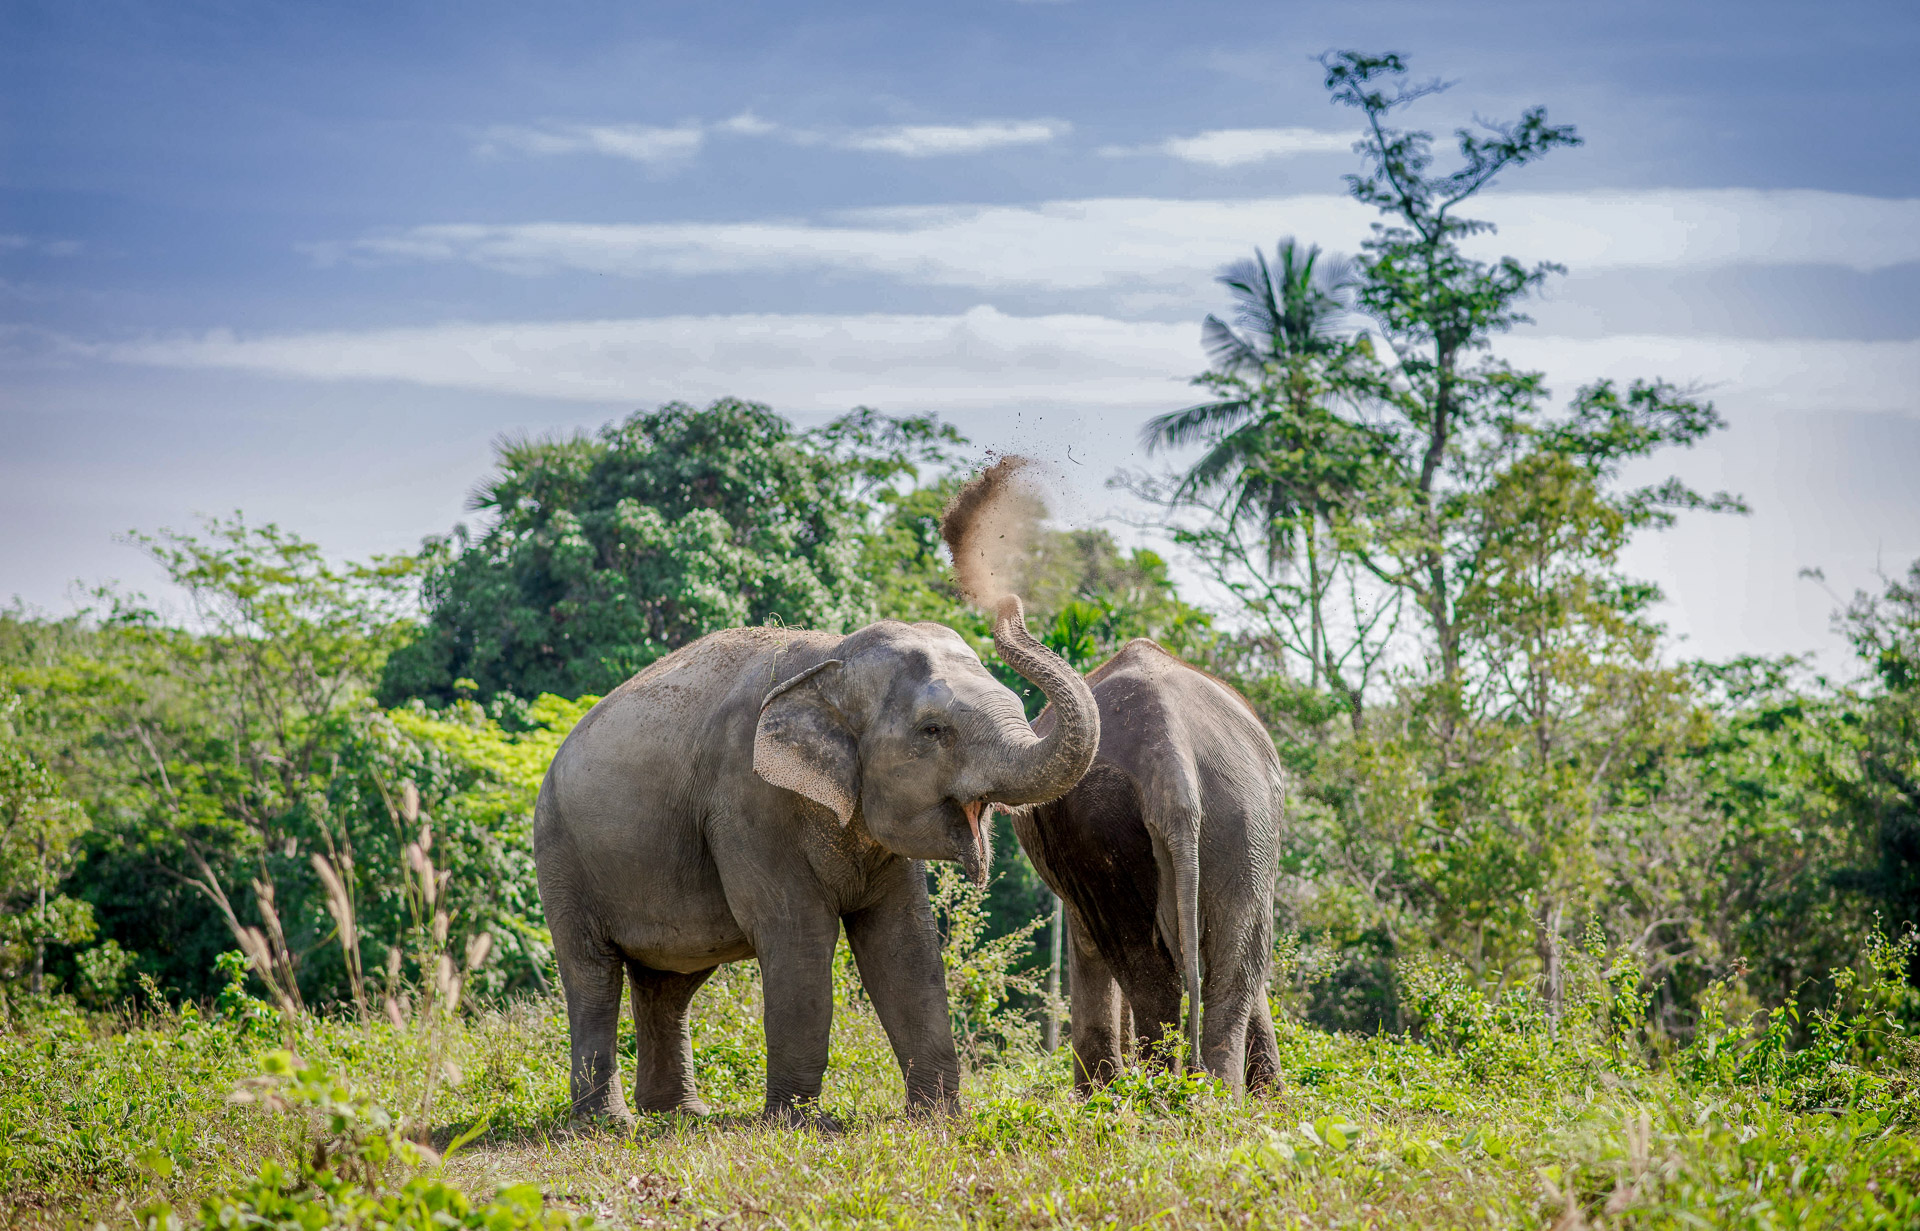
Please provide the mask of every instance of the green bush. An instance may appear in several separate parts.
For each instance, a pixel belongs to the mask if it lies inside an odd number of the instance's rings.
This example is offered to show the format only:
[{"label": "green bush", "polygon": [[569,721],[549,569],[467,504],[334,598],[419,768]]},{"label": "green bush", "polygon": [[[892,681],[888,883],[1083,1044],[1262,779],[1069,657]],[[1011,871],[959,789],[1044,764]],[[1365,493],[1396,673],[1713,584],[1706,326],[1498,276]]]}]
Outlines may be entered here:
[{"label": "green bush", "polygon": [[[385,1108],[343,1083],[324,1067],[299,1061],[290,1051],[274,1051],[264,1058],[263,1071],[231,1096],[235,1102],[256,1102],[277,1111],[310,1113],[319,1131],[291,1168],[267,1160],[251,1179],[205,1201],[192,1226],[203,1228],[257,1228],[277,1231],[315,1231],[319,1228],[379,1228],[383,1231],[506,1231],[577,1226],[579,1220],[564,1211],[549,1210],[536,1185],[503,1187],[491,1200],[479,1203],[432,1171],[440,1160],[432,1151],[399,1135],[394,1118]],[[164,1201],[141,1211],[145,1231],[179,1231],[184,1223]],[[168,1155],[152,1154],[149,1164],[164,1174],[172,1168]],[[454,1141],[450,1153],[471,1137]]]}]

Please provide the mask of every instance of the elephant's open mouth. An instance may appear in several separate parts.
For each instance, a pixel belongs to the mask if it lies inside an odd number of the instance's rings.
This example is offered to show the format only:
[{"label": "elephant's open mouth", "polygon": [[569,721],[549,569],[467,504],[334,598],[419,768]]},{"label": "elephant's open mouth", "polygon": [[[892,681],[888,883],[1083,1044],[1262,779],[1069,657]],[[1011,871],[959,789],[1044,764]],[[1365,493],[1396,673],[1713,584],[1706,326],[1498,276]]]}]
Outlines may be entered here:
[{"label": "elephant's open mouth", "polygon": [[991,821],[993,806],[984,799],[957,803],[967,822],[969,833],[960,838],[961,862],[965,874],[976,884],[985,885],[990,867],[992,851],[992,830]]}]

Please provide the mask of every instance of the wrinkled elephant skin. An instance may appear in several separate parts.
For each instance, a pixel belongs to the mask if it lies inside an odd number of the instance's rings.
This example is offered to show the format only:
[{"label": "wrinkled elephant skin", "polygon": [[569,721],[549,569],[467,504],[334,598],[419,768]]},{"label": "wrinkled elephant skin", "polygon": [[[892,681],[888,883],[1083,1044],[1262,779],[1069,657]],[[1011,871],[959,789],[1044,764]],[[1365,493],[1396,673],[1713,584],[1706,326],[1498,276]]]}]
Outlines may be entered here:
[{"label": "wrinkled elephant skin", "polygon": [[[1114,1077],[1130,1044],[1164,1049],[1178,1038],[1183,988],[1189,1001],[1184,1055],[1235,1088],[1277,1081],[1278,1059],[1266,990],[1271,960],[1273,895],[1285,780],[1270,737],[1238,692],[1141,638],[1087,676],[1100,714],[1100,745],[1093,765],[1077,786],[1056,802],[1014,816],[1015,831],[1035,866],[1066,905],[1075,1085],[1084,1092]],[[1036,720],[1036,731],[1050,729],[1051,711]]]},{"label": "wrinkled elephant skin", "polygon": [[1043,739],[1025,721],[1019,699],[987,672],[974,652],[945,626],[884,621],[846,636],[767,628],[718,631],[660,660],[601,700],[568,736],[545,777],[536,810],[534,844],[542,900],[555,946],[569,1014],[573,1111],[581,1117],[629,1117],[616,1072],[615,1043],[623,980],[630,987],[639,1049],[633,1104],[641,1110],[703,1112],[692,1070],[689,1000],[718,964],[756,957],[764,976],[768,1117],[800,1120],[821,1094],[832,1008],[831,959],[843,923],[863,982],[903,1070],[911,1108],[955,1106],[959,1077],[937,937],[920,860],[952,859],[983,880],[990,857],[983,806],[1035,804],[1061,795],[1085,772],[1099,735],[1086,683],[1029,637],[1016,600],[1009,600],[995,628],[1001,651],[1067,716]]}]

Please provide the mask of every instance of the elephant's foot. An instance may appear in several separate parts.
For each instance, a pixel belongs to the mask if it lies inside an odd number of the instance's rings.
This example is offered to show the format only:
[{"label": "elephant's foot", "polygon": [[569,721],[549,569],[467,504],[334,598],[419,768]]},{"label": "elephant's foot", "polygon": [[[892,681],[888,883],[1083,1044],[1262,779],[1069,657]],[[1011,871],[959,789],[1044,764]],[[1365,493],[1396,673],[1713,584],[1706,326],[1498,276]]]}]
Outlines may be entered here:
[{"label": "elephant's foot", "polygon": [[707,1104],[697,1097],[657,1106],[643,1106],[639,1109],[641,1114],[656,1116],[699,1118],[706,1118],[712,1114]]},{"label": "elephant's foot", "polygon": [[964,1112],[958,1091],[942,1090],[935,1093],[909,1093],[906,1110],[910,1118],[930,1120],[945,1119],[960,1116]]},{"label": "elephant's foot", "polygon": [[775,1126],[796,1129],[811,1128],[821,1132],[838,1134],[847,1131],[847,1125],[838,1117],[824,1110],[815,1101],[797,1102],[774,1102],[770,1101],[763,1112],[762,1121]]},{"label": "elephant's foot", "polygon": [[575,1132],[594,1135],[607,1134],[626,1135],[631,1133],[636,1124],[636,1118],[623,1107],[602,1107],[575,1108],[569,1118],[568,1127]]},{"label": "elephant's foot", "polygon": [[959,1098],[951,1098],[933,1102],[911,1102],[907,1104],[906,1111],[909,1118],[918,1121],[942,1121],[960,1118],[965,1114],[965,1110]]}]

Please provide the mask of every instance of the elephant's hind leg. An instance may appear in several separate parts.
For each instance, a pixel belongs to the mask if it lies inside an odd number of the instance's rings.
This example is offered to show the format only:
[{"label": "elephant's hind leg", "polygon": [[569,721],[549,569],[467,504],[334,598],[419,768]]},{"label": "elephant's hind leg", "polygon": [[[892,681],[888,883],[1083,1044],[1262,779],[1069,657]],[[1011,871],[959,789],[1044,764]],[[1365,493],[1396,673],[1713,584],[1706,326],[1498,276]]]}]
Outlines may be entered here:
[{"label": "elephant's hind leg", "polygon": [[580,1118],[610,1118],[622,1121],[631,1120],[618,1081],[617,1035],[624,961],[616,953],[586,941],[556,943],[556,952],[568,1011],[570,1043],[570,1087],[573,1116]]},{"label": "elephant's hind leg", "polygon": [[1113,1080],[1121,1071],[1128,1027],[1126,1007],[1118,981],[1073,912],[1067,912],[1067,939],[1072,1051],[1076,1093],[1084,1096]]},{"label": "elephant's hind leg", "polygon": [[691,1045],[690,1002],[695,992],[713,972],[713,968],[686,974],[653,970],[636,963],[626,964],[632,997],[637,1049],[634,1105],[636,1111],[707,1114],[707,1106],[699,1099]]},{"label": "elephant's hind leg", "polygon": [[1254,1091],[1277,1089],[1280,1083],[1280,1063],[1270,1004],[1266,995],[1262,994],[1256,999],[1248,1030],[1246,1044],[1245,1075],[1247,1089]]},{"label": "elephant's hind leg", "polygon": [[1278,1066],[1267,996],[1268,954],[1271,943],[1271,922],[1263,900],[1256,900],[1253,908],[1227,914],[1218,927],[1208,928],[1205,947],[1206,964],[1202,1050],[1207,1071],[1237,1091],[1247,1082],[1261,1080],[1255,1074],[1257,1063]]}]

